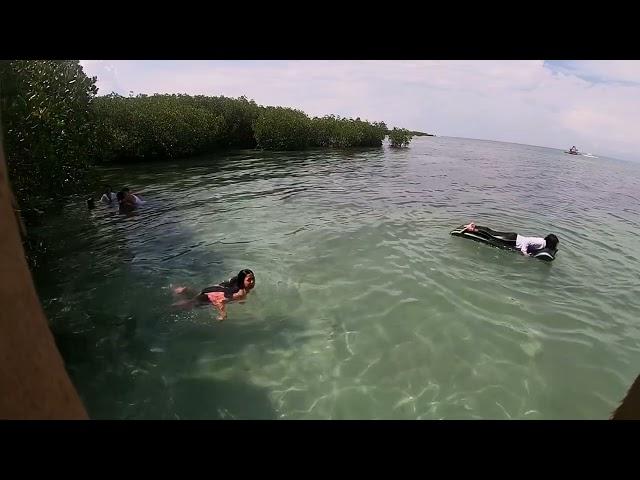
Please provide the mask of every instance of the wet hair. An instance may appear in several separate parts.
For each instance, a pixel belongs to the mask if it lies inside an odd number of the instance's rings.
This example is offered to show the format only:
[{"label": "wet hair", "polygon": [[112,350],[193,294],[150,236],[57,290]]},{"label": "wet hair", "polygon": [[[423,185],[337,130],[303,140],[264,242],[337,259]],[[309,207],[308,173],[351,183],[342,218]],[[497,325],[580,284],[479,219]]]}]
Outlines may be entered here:
[{"label": "wet hair", "polygon": [[255,275],[250,269],[243,269],[238,274],[227,281],[220,282],[218,285],[208,287],[202,290],[198,297],[200,300],[207,301],[204,294],[212,292],[224,292],[224,296],[227,298],[232,298],[232,296],[240,290],[244,289],[244,280],[249,275],[253,275],[255,279]]},{"label": "wet hair", "polygon": [[121,191],[116,194],[117,199],[119,202],[123,200],[125,196],[124,191]]},{"label": "wet hair", "polygon": [[242,269],[238,274],[236,278],[237,278],[237,284],[241,287],[239,288],[244,288],[244,282],[245,278],[249,275],[251,275],[255,278],[255,274],[249,269]]},{"label": "wet hair", "polygon": [[556,235],[552,234],[549,234],[544,238],[546,243],[546,247],[549,248],[554,249],[558,246],[559,240]]},{"label": "wet hair", "polygon": [[220,284],[220,285],[225,287],[230,288],[244,289],[244,279],[249,275],[253,275],[255,280],[255,274],[249,269],[242,269],[237,275],[233,277],[229,280]]}]

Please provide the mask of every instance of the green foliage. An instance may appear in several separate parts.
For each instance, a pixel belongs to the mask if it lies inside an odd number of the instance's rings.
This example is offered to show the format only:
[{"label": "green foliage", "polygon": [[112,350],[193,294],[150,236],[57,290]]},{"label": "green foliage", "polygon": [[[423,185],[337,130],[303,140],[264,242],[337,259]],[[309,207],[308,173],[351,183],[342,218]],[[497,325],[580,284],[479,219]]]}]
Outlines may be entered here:
[{"label": "green foliage", "polygon": [[387,132],[393,146],[406,146],[411,138],[411,131],[394,129],[389,133],[384,122],[374,122],[330,116],[310,118],[302,111],[284,107],[262,107],[245,97],[235,98],[169,94],[141,95],[125,97],[114,93],[96,98],[95,78],[88,78],[77,61],[6,61],[0,63],[1,112],[9,169],[15,192],[20,204],[35,206],[77,191],[87,184],[90,162],[173,159],[207,153],[226,148],[260,148],[270,150],[301,150],[309,147],[324,148],[380,147]]},{"label": "green foliage", "polygon": [[371,123],[357,119],[356,120],[343,118],[331,115],[320,118],[316,117],[312,119],[311,123],[312,131],[312,145],[318,147],[377,147],[381,146],[387,130],[386,126],[383,122],[377,123]]},{"label": "green foliage", "polygon": [[93,113],[90,105],[97,91],[95,84],[96,78],[90,78],[85,75],[78,61],[59,61],[55,60],[35,61],[0,61],[0,112],[7,163],[14,193],[22,209],[28,213],[30,209],[40,208],[54,200],[81,189],[87,179],[93,139]]},{"label": "green foliage", "polygon": [[399,129],[394,127],[388,134],[389,136],[390,145],[397,148],[404,147],[408,146],[413,136],[409,130],[405,129]]},{"label": "green foliage", "polygon": [[[370,122],[332,116],[310,118],[302,111],[289,108],[260,106],[245,97],[238,98],[160,94],[123,97],[116,93],[97,98],[96,77],[88,78],[77,60],[63,61],[54,60],[36,61],[0,61],[0,116],[5,150],[11,183],[20,207],[28,224],[34,213],[60,205],[59,199],[96,187],[90,166],[96,162],[173,159],[207,153],[226,148],[260,148],[270,150],[301,150],[309,147],[322,148],[379,147],[388,133],[393,146],[408,145],[412,134],[405,129],[389,131],[383,122]],[[33,252],[44,248],[34,236],[27,240],[28,251]]]},{"label": "green foliage", "polygon": [[96,148],[101,161],[149,160],[185,157],[214,151],[223,148],[260,148],[268,150],[298,150],[310,147],[380,147],[388,129],[383,122],[375,123],[331,116],[309,119],[305,113],[295,109],[279,107],[261,107],[243,97],[235,98],[180,95],[142,95],[128,97],[112,94],[94,99],[94,107],[97,124],[97,139]]},{"label": "green foliage", "polygon": [[157,94],[150,96],[123,97],[114,93],[107,96],[97,98],[94,105],[97,122],[97,144],[101,161],[170,159],[206,153],[222,148],[252,148],[256,146],[252,125],[258,116],[259,106],[243,97],[236,98]]},{"label": "green foliage", "polygon": [[301,150],[307,148],[311,142],[311,122],[305,113],[301,111],[293,109],[280,107],[267,107],[262,110],[255,123],[254,128],[254,133],[258,148],[270,150]]}]

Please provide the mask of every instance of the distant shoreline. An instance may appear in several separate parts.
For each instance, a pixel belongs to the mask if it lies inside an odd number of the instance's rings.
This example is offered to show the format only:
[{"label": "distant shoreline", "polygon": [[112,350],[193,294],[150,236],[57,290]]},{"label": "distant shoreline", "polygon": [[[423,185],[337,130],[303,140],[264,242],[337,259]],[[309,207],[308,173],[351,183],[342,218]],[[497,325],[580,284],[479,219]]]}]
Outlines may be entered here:
[{"label": "distant shoreline", "polygon": [[417,131],[410,131],[411,134],[415,136],[422,136],[437,137],[435,136],[437,135],[428,133]]}]

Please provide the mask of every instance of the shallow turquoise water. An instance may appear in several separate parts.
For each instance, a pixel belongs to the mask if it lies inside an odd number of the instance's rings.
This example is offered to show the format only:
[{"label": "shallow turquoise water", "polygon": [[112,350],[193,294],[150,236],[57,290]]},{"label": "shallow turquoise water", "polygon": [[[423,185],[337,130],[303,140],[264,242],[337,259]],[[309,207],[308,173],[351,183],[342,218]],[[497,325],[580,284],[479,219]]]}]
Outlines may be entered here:
[{"label": "shallow turquoise water", "polygon": [[[130,218],[102,205],[89,213],[82,202],[72,202],[42,229],[55,256],[36,277],[38,289],[69,371],[93,418],[506,419],[608,418],[640,368],[639,225],[640,165],[603,158],[574,157],[547,148],[454,138],[416,138],[406,151],[383,149],[285,154],[247,151],[178,163],[150,164],[104,170],[104,180],[140,191],[148,203]],[[218,324],[212,309],[173,311],[170,285],[208,286],[227,278],[245,266],[256,271],[257,287],[246,304],[229,306],[229,320]],[[561,242],[557,259],[549,264],[448,235],[452,228],[472,220],[496,229],[532,235],[558,234]]]}]

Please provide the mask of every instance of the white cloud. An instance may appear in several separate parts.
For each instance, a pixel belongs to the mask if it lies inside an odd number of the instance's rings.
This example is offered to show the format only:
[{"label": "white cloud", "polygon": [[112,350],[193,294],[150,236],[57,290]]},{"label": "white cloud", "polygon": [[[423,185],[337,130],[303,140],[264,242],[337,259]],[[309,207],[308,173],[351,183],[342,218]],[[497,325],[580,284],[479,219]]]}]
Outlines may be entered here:
[{"label": "white cloud", "polygon": [[[114,91],[120,93],[125,93],[119,79],[118,68],[114,62],[98,60],[81,60],[80,63],[83,69],[88,76],[97,76],[97,84],[99,91],[99,95],[106,95]],[[125,75],[125,83],[129,82],[128,79]]]},{"label": "white cloud", "polygon": [[[640,122],[640,62],[565,62],[551,67],[542,61],[270,61],[182,61],[148,62],[118,61],[109,62],[91,61],[83,64],[88,74],[97,75],[101,95],[114,90],[127,95],[130,89],[137,93],[179,93],[236,96],[245,95],[260,104],[289,106],[301,109],[311,115],[336,114],[384,121],[391,126],[400,126],[450,136],[493,139],[561,148],[573,145],[596,154],[640,160],[640,139],[633,133]],[[626,84],[605,83],[606,79]]]},{"label": "white cloud", "polygon": [[580,61],[566,62],[564,66],[567,71],[574,74],[597,80],[609,82],[627,82],[640,83],[640,61],[602,60],[596,61]]}]

